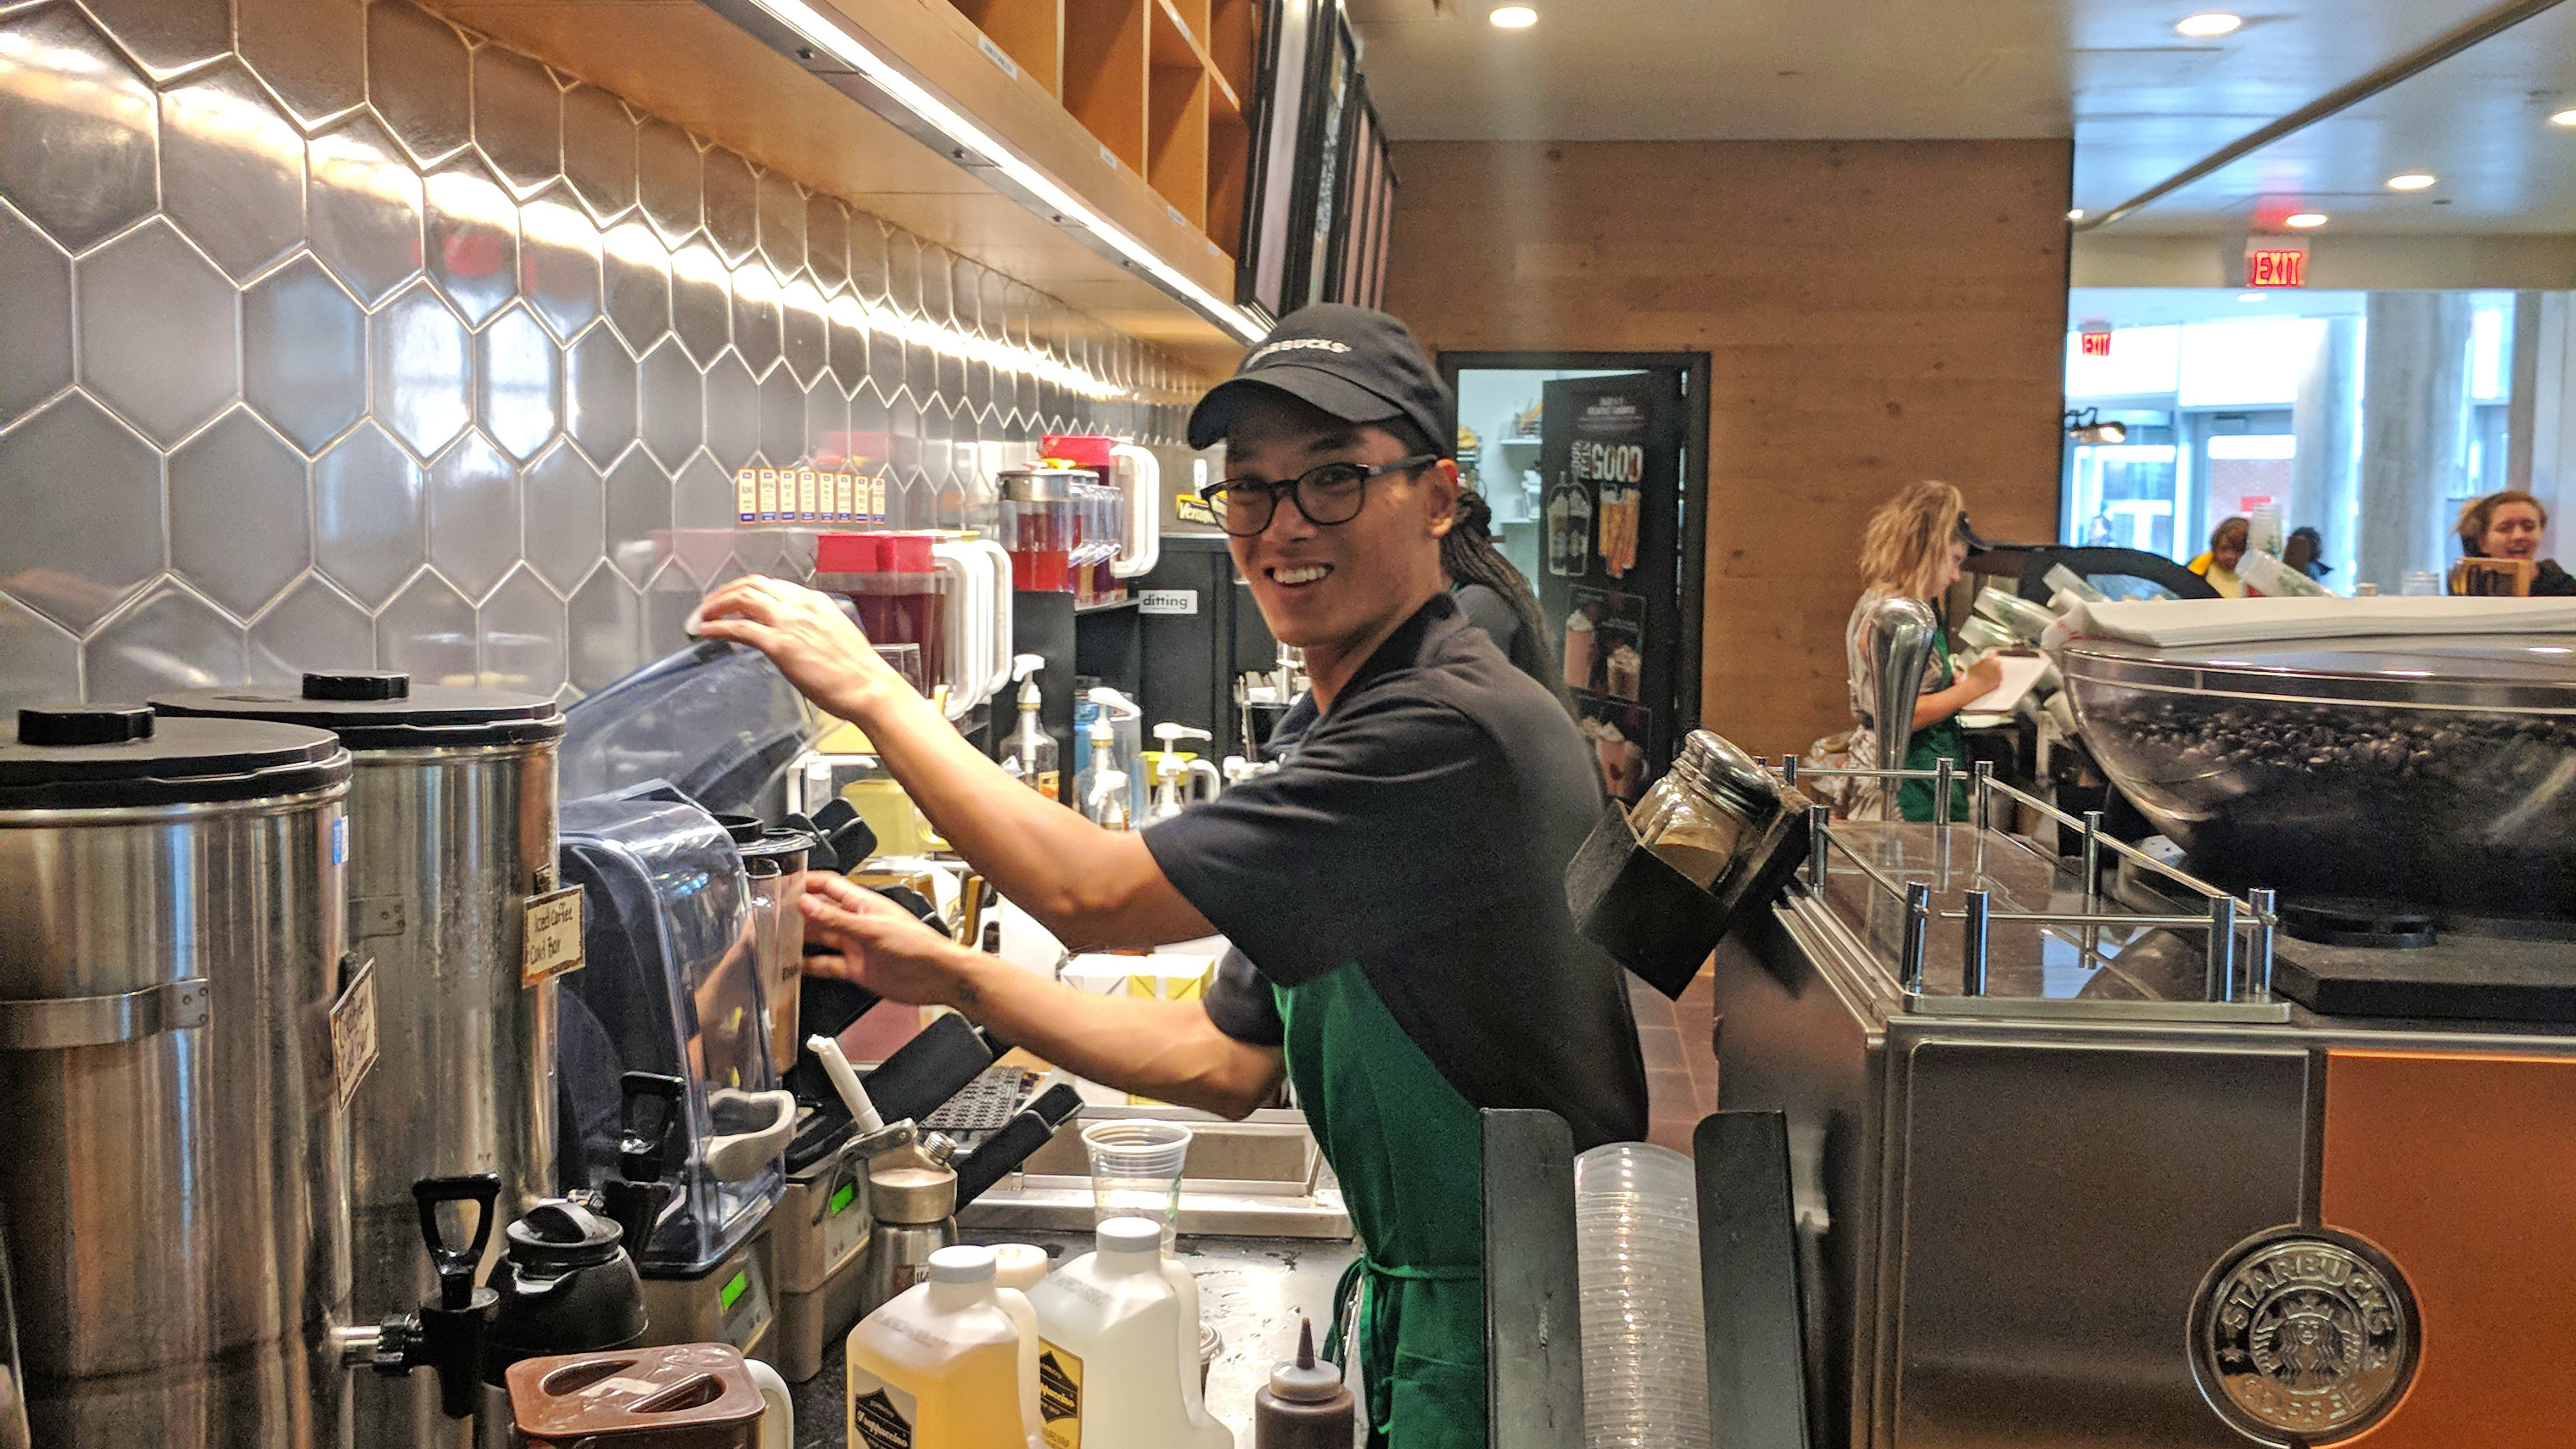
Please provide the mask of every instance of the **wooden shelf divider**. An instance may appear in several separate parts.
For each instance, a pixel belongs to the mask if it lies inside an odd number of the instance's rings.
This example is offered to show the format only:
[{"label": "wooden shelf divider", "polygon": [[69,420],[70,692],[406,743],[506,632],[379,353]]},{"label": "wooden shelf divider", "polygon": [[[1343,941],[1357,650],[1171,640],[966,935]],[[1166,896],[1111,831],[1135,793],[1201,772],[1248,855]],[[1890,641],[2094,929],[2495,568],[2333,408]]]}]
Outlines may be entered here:
[{"label": "wooden shelf divider", "polygon": [[1064,95],[1064,13],[1056,0],[1034,3],[1023,0],[951,0],[959,11],[1050,94],[1061,100]]},{"label": "wooden shelf divider", "polygon": [[1260,11],[1259,0],[949,0],[960,13],[1061,103],[1118,162],[1140,173],[1177,213],[1230,257],[1238,254],[1251,142],[1248,120]]}]

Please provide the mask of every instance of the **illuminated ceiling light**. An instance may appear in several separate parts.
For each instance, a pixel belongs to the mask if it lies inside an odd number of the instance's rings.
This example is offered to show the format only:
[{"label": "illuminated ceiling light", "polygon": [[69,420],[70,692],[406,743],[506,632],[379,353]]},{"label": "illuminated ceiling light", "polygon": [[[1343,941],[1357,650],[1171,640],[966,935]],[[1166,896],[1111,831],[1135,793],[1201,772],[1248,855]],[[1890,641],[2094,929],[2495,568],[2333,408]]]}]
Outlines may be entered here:
[{"label": "illuminated ceiling light", "polygon": [[2408,192],[2426,190],[2437,184],[2437,177],[2430,173],[2420,172],[2409,172],[2390,177],[2385,184],[2392,190]]},{"label": "illuminated ceiling light", "polygon": [[2082,208],[2073,208],[2067,214],[2067,220],[2071,222],[2080,222],[2086,218],[2087,212]]},{"label": "illuminated ceiling light", "polygon": [[827,19],[804,0],[753,0],[754,4],[818,50],[841,61],[901,107],[954,145],[960,162],[971,158],[992,167],[1042,204],[1063,224],[1079,227],[1101,241],[1129,265],[1153,277],[1161,287],[1245,342],[1258,341],[1267,331],[1251,314],[1221,299],[1084,204],[1038,168],[894,64]]},{"label": "illuminated ceiling light", "polygon": [[2313,229],[2326,225],[2330,219],[2328,215],[2320,212],[2306,211],[2291,214],[2284,219],[2284,224],[2290,227],[2300,229]]},{"label": "illuminated ceiling light", "polygon": [[2242,304],[2259,303],[2263,298],[2261,292],[2249,291],[2238,294],[2236,301]]},{"label": "illuminated ceiling light", "polygon": [[1493,9],[1489,14],[1489,21],[1496,27],[1508,29],[1528,28],[1534,25],[1538,18],[1535,9],[1524,5],[1505,5]]},{"label": "illuminated ceiling light", "polygon": [[2548,118],[2551,124],[2564,128],[2576,128],[2576,108],[2558,110]]},{"label": "illuminated ceiling light", "polygon": [[2199,39],[2219,38],[2234,33],[2243,26],[2242,17],[2231,13],[2209,12],[2188,16],[2176,25],[2176,32],[2185,37]]}]

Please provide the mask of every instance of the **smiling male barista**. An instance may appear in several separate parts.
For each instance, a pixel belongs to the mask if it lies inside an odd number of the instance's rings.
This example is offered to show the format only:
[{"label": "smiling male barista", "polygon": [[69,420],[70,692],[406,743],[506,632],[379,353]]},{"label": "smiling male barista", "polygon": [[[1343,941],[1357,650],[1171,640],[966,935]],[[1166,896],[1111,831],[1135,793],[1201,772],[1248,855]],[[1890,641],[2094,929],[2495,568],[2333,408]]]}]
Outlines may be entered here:
[{"label": "smiling male barista", "polygon": [[1273,736],[1285,767],[1137,834],[1106,832],[1015,782],[958,735],[819,594],[764,578],[729,584],[706,603],[704,634],[761,648],[820,706],[864,729],[888,768],[962,857],[1073,948],[1156,945],[1223,932],[1233,946],[1203,1002],[1089,996],[953,944],[843,878],[819,875],[806,900],[810,937],[837,949],[845,973],[894,1000],[949,1006],[1083,1077],[1236,1117],[1269,1099],[1285,1071],[1342,1186],[1366,1253],[1358,1342],[1372,1426],[1393,1449],[1465,1449],[1486,1444],[1479,1107],[1549,1107],[1569,1120],[1578,1147],[1645,1136],[1647,1092],[1624,979],[1574,932],[1559,879],[1603,803],[1592,756],[1559,703],[1464,620],[1444,590],[1439,548],[1459,492],[1450,399],[1407,328],[1383,312],[1320,304],[1289,315],[1191,415],[1191,445],[1226,444],[1227,478],[1207,491],[1273,635],[1302,649],[1313,688]]}]

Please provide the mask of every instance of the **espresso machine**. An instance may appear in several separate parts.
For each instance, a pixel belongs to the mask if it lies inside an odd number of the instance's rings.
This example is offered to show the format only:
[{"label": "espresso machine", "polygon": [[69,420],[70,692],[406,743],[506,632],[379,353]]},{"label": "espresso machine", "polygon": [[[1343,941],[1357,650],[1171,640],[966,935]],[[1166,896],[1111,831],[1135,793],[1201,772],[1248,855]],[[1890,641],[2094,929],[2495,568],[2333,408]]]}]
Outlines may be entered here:
[{"label": "espresso machine", "polygon": [[[1979,771],[1858,770],[1878,786],[1927,781],[1943,823],[1963,791],[1971,819],[1951,825],[1810,818],[1802,838],[1756,833],[1786,854],[1786,882],[1725,920],[1715,959],[1720,1108],[1782,1112],[1787,1123],[1815,1443],[1893,1449],[1933,1446],[2424,1446],[2557,1442],[2570,1410],[2566,1324],[2576,1265],[2576,946],[2570,944],[2576,694],[2565,635],[2165,648],[2085,638],[2059,655],[2088,743],[2129,797],[2179,846],[2129,843]],[[1894,615],[1870,628],[1876,698],[1907,698],[1919,624]],[[1813,775],[1787,760],[1768,779],[1785,810]],[[2070,840],[2065,857],[2022,831]]]}]

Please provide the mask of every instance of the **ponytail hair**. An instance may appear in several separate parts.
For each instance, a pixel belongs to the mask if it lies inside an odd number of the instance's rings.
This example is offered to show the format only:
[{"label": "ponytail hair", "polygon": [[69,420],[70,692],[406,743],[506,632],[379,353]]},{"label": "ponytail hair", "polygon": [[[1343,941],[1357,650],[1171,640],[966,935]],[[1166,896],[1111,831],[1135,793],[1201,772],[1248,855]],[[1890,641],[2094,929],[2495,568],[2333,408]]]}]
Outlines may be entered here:
[{"label": "ponytail hair", "polygon": [[[1493,544],[1490,535],[1492,512],[1489,502],[1474,490],[1461,489],[1450,530],[1441,540],[1442,565],[1453,586],[1475,583],[1493,590],[1507,602],[1524,630],[1543,655],[1552,659],[1551,637],[1529,581]],[[1546,668],[1539,678],[1570,711],[1574,706],[1558,668]]]}]

